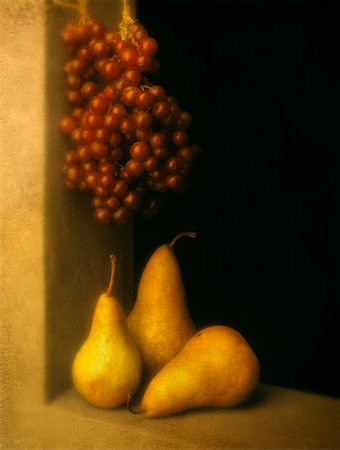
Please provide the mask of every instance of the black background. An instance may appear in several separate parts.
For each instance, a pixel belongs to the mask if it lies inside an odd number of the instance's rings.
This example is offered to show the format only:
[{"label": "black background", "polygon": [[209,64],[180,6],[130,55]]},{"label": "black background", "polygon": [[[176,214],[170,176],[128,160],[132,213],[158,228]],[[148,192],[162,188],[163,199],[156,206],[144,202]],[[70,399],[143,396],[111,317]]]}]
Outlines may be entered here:
[{"label": "black background", "polygon": [[192,230],[199,232],[199,239],[183,239],[176,244],[176,251],[182,270],[190,312],[198,327],[219,323],[234,327],[246,337],[262,363],[262,382],[339,396],[339,313],[336,258],[338,241],[337,234],[337,87],[336,2],[258,2],[137,0],[137,17],[159,43],[160,74],[149,79],[164,86],[168,94],[176,97],[182,109],[190,111],[195,119],[189,137],[203,147],[203,155],[195,164],[191,189],[185,193],[166,196],[166,207],[160,216],[150,222],[136,218],[135,249],[136,284],[149,255],[160,245],[168,241],[179,231]]}]

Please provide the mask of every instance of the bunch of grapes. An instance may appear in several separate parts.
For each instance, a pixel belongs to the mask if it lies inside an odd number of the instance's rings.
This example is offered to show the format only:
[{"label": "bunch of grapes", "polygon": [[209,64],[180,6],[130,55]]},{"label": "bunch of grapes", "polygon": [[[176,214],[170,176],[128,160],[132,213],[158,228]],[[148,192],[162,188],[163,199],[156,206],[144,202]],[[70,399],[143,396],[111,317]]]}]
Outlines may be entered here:
[{"label": "bunch of grapes", "polygon": [[97,20],[90,18],[83,22],[71,22],[66,24],[62,32],[62,40],[71,56],[64,66],[67,87],[66,98],[72,108],[71,112],[60,120],[60,130],[68,136],[73,147],[65,154],[63,172],[65,183],[68,188],[91,192],[95,220],[101,223],[123,223],[136,211],[140,211],[143,217],[152,218],[159,212],[161,204],[161,193],[168,191],[181,192],[188,186],[191,164],[200,151],[199,147],[189,143],[187,130],[192,121],[191,115],[186,111],[182,111],[174,97],[167,94],[162,86],[152,84],[146,76],[159,70],[159,62],[156,57],[157,43],[147,32],[143,25],[135,21],[130,23],[125,33],[107,29]]}]

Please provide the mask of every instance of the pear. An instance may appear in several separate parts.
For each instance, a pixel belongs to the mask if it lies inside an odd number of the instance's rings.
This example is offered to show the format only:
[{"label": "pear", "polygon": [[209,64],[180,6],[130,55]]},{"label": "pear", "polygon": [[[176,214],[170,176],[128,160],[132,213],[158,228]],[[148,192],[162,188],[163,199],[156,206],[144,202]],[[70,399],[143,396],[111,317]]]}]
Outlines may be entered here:
[{"label": "pear", "polygon": [[258,382],[260,373],[260,365],[256,356],[244,338],[234,329],[221,325],[205,327],[192,337],[183,348],[151,381],[146,390],[142,399],[140,412],[144,412],[149,417],[157,417],[166,416],[190,409],[202,407],[230,407],[238,405],[245,401],[254,390]]},{"label": "pear", "polygon": [[88,337],[76,355],[73,363],[72,370],[73,383],[78,392],[92,405],[103,408],[112,408],[127,403],[128,399],[138,388],[141,380],[142,372],[141,357],[128,331],[126,316],[117,299],[111,296],[111,291],[113,286],[116,263],[116,258],[111,255],[111,272],[109,285],[106,292],[101,294],[96,304],[90,331]]},{"label": "pear", "polygon": [[141,276],[137,291],[137,298],[133,309],[128,317],[128,326],[131,334],[138,348],[142,358],[144,373],[144,380],[148,380],[179,352],[188,339],[195,334],[197,330],[189,315],[185,291],[179,265],[173,247],[177,240],[183,236],[196,237],[196,233],[190,232],[185,232],[177,234],[171,243],[162,245],[152,254],[145,267]]}]

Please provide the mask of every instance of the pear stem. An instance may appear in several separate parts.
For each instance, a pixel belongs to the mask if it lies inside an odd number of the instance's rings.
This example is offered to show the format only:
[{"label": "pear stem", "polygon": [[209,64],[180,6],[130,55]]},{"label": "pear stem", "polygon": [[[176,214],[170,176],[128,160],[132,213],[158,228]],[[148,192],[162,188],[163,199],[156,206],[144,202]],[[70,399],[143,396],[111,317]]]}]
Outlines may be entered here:
[{"label": "pear stem", "polygon": [[179,238],[180,239],[182,237],[188,237],[195,238],[199,235],[195,232],[180,232],[182,233],[178,233],[172,240],[169,245],[172,249],[173,247]]},{"label": "pear stem", "polygon": [[134,414],[138,414],[146,412],[140,406],[136,405],[132,405],[131,402],[132,398],[131,394],[128,394],[127,403],[127,407],[129,411],[130,412]]},{"label": "pear stem", "polygon": [[115,273],[116,267],[116,263],[117,259],[114,255],[110,255],[111,266],[111,270],[109,284],[106,291],[106,295],[109,297],[111,296],[111,292],[113,287]]}]

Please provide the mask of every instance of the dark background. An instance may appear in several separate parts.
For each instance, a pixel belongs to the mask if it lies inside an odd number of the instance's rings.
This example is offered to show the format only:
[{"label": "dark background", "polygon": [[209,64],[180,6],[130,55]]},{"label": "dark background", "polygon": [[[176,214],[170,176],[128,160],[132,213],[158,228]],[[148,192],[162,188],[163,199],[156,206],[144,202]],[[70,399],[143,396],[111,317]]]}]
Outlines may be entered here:
[{"label": "dark background", "polygon": [[203,156],[195,163],[192,187],[187,193],[166,195],[166,208],[153,222],[136,219],[135,236],[136,284],[149,255],[160,245],[168,241],[179,231],[194,230],[200,234],[198,240],[184,239],[175,244],[182,270],[190,312],[198,327],[219,323],[234,327],[244,335],[257,354],[262,364],[262,382],[339,396],[339,312],[336,257],[338,248],[336,195],[337,177],[337,89],[336,2],[258,2],[137,0],[137,17],[159,43],[160,74],[149,79],[164,86],[169,94],[176,97],[182,109],[190,111],[195,119],[189,137],[203,147]]}]

